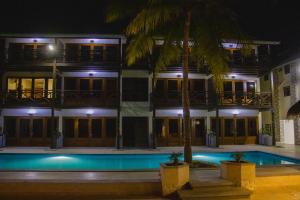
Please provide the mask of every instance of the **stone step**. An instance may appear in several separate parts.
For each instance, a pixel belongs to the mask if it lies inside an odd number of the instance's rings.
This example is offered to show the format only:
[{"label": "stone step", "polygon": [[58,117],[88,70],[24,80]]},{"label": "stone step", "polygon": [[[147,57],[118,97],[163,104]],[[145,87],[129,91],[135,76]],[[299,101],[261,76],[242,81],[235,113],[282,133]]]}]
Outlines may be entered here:
[{"label": "stone step", "polygon": [[178,192],[180,199],[185,200],[243,200],[250,199],[251,192],[247,189],[238,187],[230,186],[224,186],[222,187],[200,187],[189,190],[182,190]]},{"label": "stone step", "polygon": [[190,184],[191,188],[195,188],[208,187],[218,187],[229,186],[233,186],[233,183],[229,181],[222,179],[209,179],[205,180],[197,181],[194,180],[190,182]]}]

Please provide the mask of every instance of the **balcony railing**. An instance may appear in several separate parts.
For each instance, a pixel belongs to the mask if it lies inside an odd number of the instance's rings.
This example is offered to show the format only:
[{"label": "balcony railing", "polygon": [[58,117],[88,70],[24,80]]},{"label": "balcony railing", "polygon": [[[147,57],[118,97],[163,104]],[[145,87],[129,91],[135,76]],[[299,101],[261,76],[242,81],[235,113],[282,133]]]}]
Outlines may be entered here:
[{"label": "balcony railing", "polygon": [[63,91],[57,90],[55,99],[53,96],[53,92],[49,90],[33,90],[35,91],[29,90],[14,90],[12,91],[8,91],[1,94],[2,103],[3,105],[12,106],[32,105],[41,106],[50,106],[54,104],[56,106],[64,106],[68,107],[77,106],[100,106],[109,107],[116,106],[118,101],[118,97],[117,93],[105,93],[102,91],[89,91],[67,90]]},{"label": "balcony railing", "polygon": [[[193,108],[193,106],[200,106],[213,107],[217,105],[217,101],[219,106],[245,106],[259,108],[267,108],[271,107],[272,103],[271,93],[263,93],[243,92],[239,93],[227,92],[222,92],[218,94],[211,92],[198,92],[192,91],[194,92],[190,92],[190,104]],[[182,106],[182,96],[181,92],[175,91],[168,91],[168,94],[157,93],[153,92],[153,99],[155,106],[162,107],[171,107]]]},{"label": "balcony railing", "polygon": [[62,100],[62,104],[65,106],[99,106],[112,107],[117,105],[118,99],[118,94],[115,92],[105,92],[101,90],[82,91],[74,90],[66,90],[63,92],[61,92]]},{"label": "balcony railing", "polygon": [[[62,49],[55,52],[55,57],[57,60],[57,62],[66,63],[87,63],[116,64],[120,63],[120,56],[118,51],[107,51],[93,50],[77,51],[73,51],[65,49]],[[53,62],[54,55],[52,55],[44,48],[39,49],[21,50],[17,50],[12,51],[8,50],[8,58],[7,62],[11,64],[33,63],[48,62]]]}]

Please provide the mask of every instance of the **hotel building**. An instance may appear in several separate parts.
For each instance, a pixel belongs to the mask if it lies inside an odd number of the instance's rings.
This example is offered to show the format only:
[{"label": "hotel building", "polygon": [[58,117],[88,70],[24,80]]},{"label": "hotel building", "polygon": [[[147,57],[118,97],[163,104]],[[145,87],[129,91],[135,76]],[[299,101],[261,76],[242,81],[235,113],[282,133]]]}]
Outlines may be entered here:
[{"label": "hotel building", "polygon": [[[3,50],[1,56],[1,107],[0,124],[7,136],[7,146],[50,146],[52,130],[56,130],[64,134],[64,146],[126,147],[183,146],[182,123],[182,81],[181,64],[176,63],[159,72],[153,80],[153,61],[155,57],[155,50],[152,56],[138,62],[133,66],[127,66],[125,60],[126,38],[122,35],[27,35],[1,35],[1,46]],[[211,73],[206,69],[198,70],[194,64],[190,64],[189,82],[190,102],[191,106],[192,140],[193,145],[206,145],[206,134],[216,130],[216,106],[219,110],[220,130],[218,137],[220,144],[255,144],[258,140],[258,134],[264,126],[271,124],[272,108],[272,92],[262,75],[269,71],[267,60],[273,45],[279,42],[255,41],[251,44],[252,56],[242,57],[240,46],[229,42],[223,44],[230,56],[230,71],[225,77],[222,92],[216,96]],[[51,123],[52,110],[54,111],[55,123]],[[157,41],[157,51],[162,41]],[[216,99],[219,95],[218,106]]]}]

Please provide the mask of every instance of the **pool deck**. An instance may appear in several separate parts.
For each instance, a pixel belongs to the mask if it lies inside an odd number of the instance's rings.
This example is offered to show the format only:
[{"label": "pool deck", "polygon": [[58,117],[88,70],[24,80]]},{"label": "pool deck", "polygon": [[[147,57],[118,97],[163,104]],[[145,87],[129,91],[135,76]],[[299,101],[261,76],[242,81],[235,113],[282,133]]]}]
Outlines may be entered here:
[{"label": "pool deck", "polygon": [[[89,148],[90,147],[85,147],[71,148],[67,147],[60,149],[55,150],[48,147],[7,147],[3,148],[0,148],[0,153],[41,153],[56,154],[54,153],[61,154],[158,154],[162,153],[183,152],[183,147],[159,147],[155,149],[121,149],[119,150],[115,148],[103,148],[101,147],[97,148],[93,147]],[[280,155],[293,158],[300,159],[300,145],[278,145],[275,147],[271,146],[271,147],[267,146],[257,145],[223,145],[218,148],[210,148],[205,146],[201,146],[193,147],[193,152],[221,152],[244,151],[261,151]]]}]

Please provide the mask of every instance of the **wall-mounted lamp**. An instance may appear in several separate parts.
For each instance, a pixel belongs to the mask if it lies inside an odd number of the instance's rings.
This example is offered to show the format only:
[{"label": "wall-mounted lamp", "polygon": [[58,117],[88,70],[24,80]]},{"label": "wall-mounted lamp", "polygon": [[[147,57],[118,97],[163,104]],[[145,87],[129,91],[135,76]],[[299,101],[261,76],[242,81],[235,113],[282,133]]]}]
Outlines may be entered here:
[{"label": "wall-mounted lamp", "polygon": [[94,110],[93,109],[89,109],[86,111],[86,115],[89,117],[93,115],[94,114]]},{"label": "wall-mounted lamp", "polygon": [[90,77],[95,76],[93,75],[97,73],[93,71],[90,71],[89,74]]},{"label": "wall-mounted lamp", "polygon": [[54,51],[55,50],[55,46],[51,44],[50,45],[49,43],[48,48],[50,51]]},{"label": "wall-mounted lamp", "polygon": [[231,113],[234,115],[236,115],[240,114],[239,110],[235,110]]},{"label": "wall-mounted lamp", "polygon": [[34,109],[29,109],[27,113],[31,116],[32,116],[38,112]]}]

